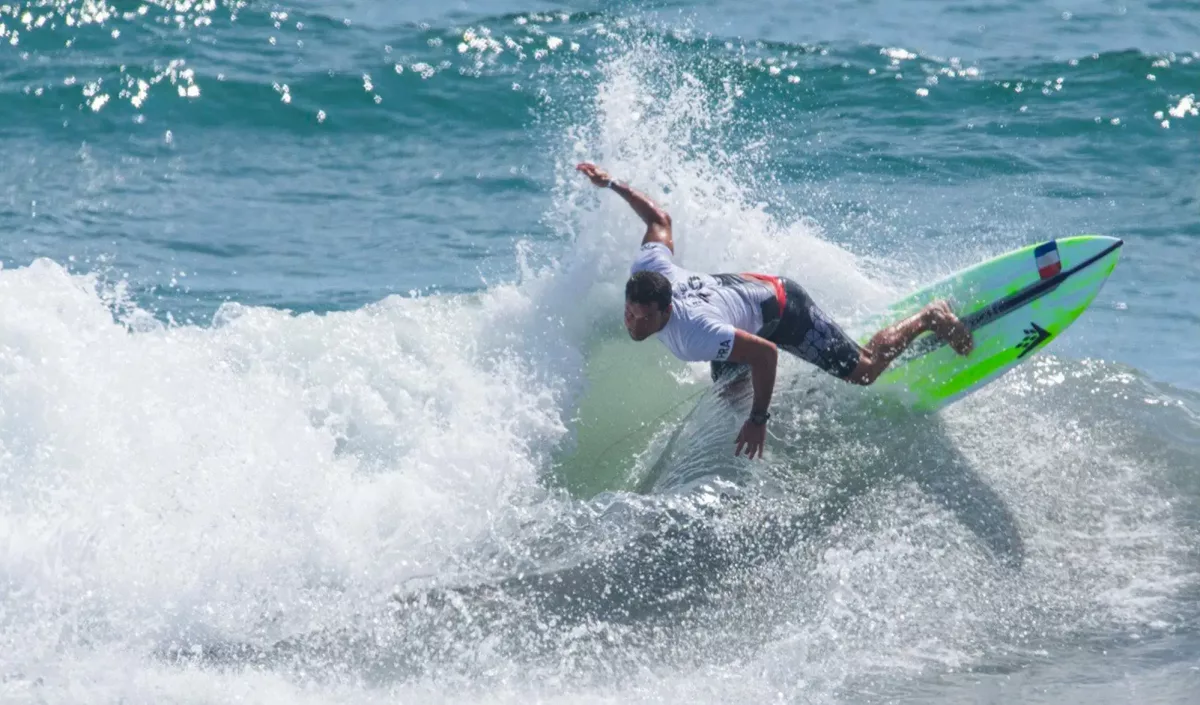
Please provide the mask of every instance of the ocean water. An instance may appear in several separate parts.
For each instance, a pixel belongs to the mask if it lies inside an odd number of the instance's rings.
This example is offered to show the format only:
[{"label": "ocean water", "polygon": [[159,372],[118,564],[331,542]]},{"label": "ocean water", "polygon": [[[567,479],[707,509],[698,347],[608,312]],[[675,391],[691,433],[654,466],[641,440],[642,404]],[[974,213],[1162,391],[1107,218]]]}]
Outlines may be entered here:
[{"label": "ocean water", "polygon": [[[0,649],[0,703],[784,702],[789,703],[1192,703],[1200,699],[1200,331],[1199,10],[1190,2],[858,2],[452,3],[24,0],[0,4]],[[706,368],[676,362],[656,343],[630,343],[619,322],[622,284],[642,231],[634,214],[572,171],[587,158],[651,194],[673,214],[679,260],[694,269],[776,271],[798,279],[851,330],[904,293],[978,260],[1046,238],[1096,232],[1125,239],[1121,263],[1086,315],[1029,363],[932,418],[907,414],[790,359],[782,362],[765,462],[731,457],[740,412],[710,390]]]}]

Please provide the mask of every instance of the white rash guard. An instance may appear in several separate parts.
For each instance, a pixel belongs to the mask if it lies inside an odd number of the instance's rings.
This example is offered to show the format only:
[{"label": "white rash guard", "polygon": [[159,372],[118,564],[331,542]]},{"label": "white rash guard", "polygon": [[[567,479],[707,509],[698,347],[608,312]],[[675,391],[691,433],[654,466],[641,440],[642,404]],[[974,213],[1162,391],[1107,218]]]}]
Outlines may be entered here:
[{"label": "white rash guard", "polygon": [[643,245],[631,268],[631,273],[647,270],[663,274],[672,283],[672,313],[665,327],[658,333],[658,337],[675,356],[686,361],[725,361],[732,349],[736,329],[756,334],[763,326],[763,303],[777,296],[782,304],[785,295],[777,278],[763,275],[705,274],[684,269],[674,264],[670,249],[661,242],[651,242]]}]

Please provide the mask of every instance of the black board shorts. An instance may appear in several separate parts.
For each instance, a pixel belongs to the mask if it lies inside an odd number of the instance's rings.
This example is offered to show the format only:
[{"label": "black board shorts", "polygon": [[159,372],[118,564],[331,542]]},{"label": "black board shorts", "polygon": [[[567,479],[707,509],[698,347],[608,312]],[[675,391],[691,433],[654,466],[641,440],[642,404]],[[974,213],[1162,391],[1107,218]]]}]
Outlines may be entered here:
[{"label": "black board shorts", "polygon": [[[800,285],[789,279],[780,276],[779,281],[784,288],[786,301],[781,312],[778,303],[778,296],[763,302],[763,327],[756,334],[774,343],[780,348],[812,364],[838,378],[847,379],[856,368],[860,360],[861,348],[831,318],[820,309]],[[748,365],[724,361],[711,362],[713,380],[717,381],[726,375],[746,373]]]}]

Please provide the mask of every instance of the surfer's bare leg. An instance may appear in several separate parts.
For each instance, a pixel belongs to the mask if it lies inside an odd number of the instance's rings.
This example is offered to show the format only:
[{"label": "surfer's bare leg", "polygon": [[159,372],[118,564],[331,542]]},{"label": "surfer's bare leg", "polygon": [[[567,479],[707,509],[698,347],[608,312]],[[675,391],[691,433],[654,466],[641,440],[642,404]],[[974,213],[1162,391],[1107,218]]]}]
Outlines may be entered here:
[{"label": "surfer's bare leg", "polygon": [[971,333],[955,315],[945,301],[938,301],[930,304],[917,314],[878,332],[861,350],[858,364],[847,380],[863,385],[871,385],[887,367],[922,333],[931,331],[961,355],[969,354],[973,346]]}]

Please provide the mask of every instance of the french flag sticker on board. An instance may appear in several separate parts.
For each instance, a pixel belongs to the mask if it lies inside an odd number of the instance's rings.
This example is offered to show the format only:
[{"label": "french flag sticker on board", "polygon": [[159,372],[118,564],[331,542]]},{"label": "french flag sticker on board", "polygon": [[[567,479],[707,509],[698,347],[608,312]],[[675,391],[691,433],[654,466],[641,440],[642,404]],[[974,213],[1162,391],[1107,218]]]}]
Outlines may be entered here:
[{"label": "french flag sticker on board", "polygon": [[1059,273],[1062,267],[1057,246],[1056,241],[1052,240],[1039,246],[1034,250],[1035,258],[1041,280],[1054,276]]}]

